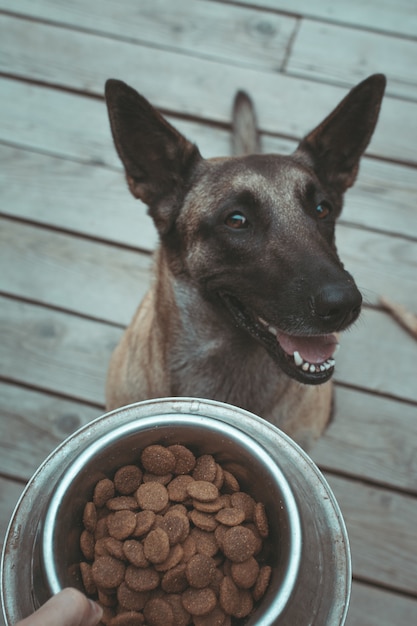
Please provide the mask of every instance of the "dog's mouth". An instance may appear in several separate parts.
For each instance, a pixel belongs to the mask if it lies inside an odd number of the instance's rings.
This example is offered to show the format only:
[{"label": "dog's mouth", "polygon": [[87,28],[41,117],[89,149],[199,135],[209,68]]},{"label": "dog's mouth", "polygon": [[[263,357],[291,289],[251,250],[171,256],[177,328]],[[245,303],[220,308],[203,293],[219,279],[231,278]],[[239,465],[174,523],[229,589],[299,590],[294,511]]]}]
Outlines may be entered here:
[{"label": "dog's mouth", "polygon": [[305,384],[321,384],[330,379],[334,372],[335,356],[339,346],[336,334],[332,333],[305,336],[286,333],[277,328],[258,315],[250,313],[237,299],[230,295],[222,293],[221,297],[238,326],[250,334],[265,347],[272,357],[289,376]]}]

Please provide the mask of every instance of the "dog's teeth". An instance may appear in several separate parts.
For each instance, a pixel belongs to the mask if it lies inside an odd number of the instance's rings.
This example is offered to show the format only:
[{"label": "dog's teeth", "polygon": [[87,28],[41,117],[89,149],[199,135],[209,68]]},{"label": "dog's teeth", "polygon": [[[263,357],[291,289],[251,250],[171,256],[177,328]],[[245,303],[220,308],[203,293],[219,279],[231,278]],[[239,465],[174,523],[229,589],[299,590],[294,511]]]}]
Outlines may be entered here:
[{"label": "dog's teeth", "polygon": [[267,321],[260,317],[258,317],[258,321],[263,325],[267,327],[268,327],[268,325]]},{"label": "dog's teeth", "polygon": [[326,370],[325,366],[324,365],[323,363],[321,366],[320,364],[320,371],[322,371],[322,372]]},{"label": "dog's teeth", "polygon": [[303,362],[303,360],[299,352],[297,351],[296,350],[293,354],[293,357],[296,365],[298,366],[302,366]]},{"label": "dog's teeth", "polygon": [[329,358],[327,361],[327,362],[331,367],[335,366],[335,360],[333,358]]},{"label": "dog's teeth", "polygon": [[337,354],[340,348],[340,344],[337,343],[334,350],[333,355],[334,357]]},{"label": "dog's teeth", "polygon": [[302,370],[307,372],[309,370],[310,366],[311,365],[307,362],[304,362],[302,366]]},{"label": "dog's teeth", "polygon": [[272,326],[268,326],[268,331],[276,337],[278,333],[277,329]]},{"label": "dog's teeth", "polygon": [[313,373],[316,371],[316,366],[312,364],[311,364],[309,368],[309,370],[312,374]]}]

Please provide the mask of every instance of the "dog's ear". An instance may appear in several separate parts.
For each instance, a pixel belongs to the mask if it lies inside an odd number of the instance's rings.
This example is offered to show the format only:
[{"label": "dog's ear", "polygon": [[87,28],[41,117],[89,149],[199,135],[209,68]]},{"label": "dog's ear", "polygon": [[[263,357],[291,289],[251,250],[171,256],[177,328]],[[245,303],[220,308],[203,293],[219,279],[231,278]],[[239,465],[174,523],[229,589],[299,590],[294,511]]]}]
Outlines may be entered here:
[{"label": "dog's ear", "polygon": [[116,149],[125,168],[127,181],[132,194],[146,203],[160,233],[165,235],[175,219],[177,210],[182,201],[187,181],[197,161],[201,159],[198,149],[165,120],[147,100],[130,87],[121,81],[110,79],[105,84],[105,93],[112,133]]},{"label": "dog's ear", "polygon": [[302,140],[294,156],[303,156],[307,155],[319,178],[326,184],[331,186],[336,192],[341,194],[354,183],[358,172],[360,158],[368,145],[376,125],[386,84],[386,77],[381,74],[376,74],[369,77],[354,88],[349,93],[329,116],[317,127]]}]

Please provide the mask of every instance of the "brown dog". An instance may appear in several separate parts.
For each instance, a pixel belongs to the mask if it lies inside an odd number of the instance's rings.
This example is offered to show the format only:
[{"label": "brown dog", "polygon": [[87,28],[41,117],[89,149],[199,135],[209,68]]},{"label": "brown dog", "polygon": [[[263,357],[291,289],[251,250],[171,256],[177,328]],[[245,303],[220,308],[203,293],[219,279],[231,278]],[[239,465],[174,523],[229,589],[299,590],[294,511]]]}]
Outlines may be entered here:
[{"label": "brown dog", "polygon": [[111,358],[107,384],[107,408],[111,409],[140,400],[168,396],[191,396],[218,400],[240,406],[274,423],[306,448],[321,434],[331,417],[331,382],[337,333],[348,327],[359,315],[362,298],[354,282],[338,258],[334,237],[335,220],[341,212],[344,191],[355,182],[360,159],[374,131],[385,86],[385,76],[375,74],[357,86],[317,128],[305,137],[291,156],[255,155],[204,160],[196,147],[172,127],[143,97],[121,81],[109,80],[106,85],[106,97],[115,145],[126,171],[130,192],[147,204],[160,236],[154,282]]}]

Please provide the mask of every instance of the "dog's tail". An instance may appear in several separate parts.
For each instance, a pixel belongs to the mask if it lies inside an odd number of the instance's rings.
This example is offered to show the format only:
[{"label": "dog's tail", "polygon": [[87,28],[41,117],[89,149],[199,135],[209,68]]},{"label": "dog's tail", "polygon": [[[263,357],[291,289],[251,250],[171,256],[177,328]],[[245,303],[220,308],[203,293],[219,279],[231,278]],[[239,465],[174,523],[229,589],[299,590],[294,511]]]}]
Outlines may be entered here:
[{"label": "dog's tail", "polygon": [[258,129],[254,106],[251,99],[247,93],[239,90],[236,94],[233,106],[232,131],[232,154],[235,156],[242,156],[250,154],[261,153],[260,137]]}]

